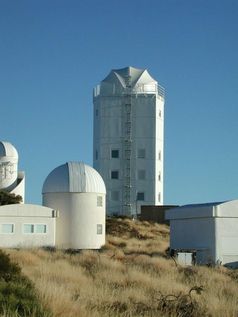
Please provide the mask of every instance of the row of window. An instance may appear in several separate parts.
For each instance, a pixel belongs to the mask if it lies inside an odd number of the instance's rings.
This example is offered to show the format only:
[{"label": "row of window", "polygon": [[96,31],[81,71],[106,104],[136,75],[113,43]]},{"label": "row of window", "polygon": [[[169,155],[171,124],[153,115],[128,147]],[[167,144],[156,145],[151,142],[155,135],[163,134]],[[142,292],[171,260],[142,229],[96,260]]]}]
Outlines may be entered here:
[{"label": "row of window", "polygon": [[[146,150],[144,149],[138,149],[137,152],[137,158],[144,159],[146,158]],[[115,159],[116,158],[120,158],[120,153],[119,149],[112,149],[111,152],[111,158]],[[125,153],[125,157],[128,157],[131,153],[130,151],[126,150]],[[158,153],[158,160],[161,160],[162,157],[161,152],[160,150]],[[98,152],[96,149],[95,156],[96,160],[98,160]]]},{"label": "row of window", "polygon": [[[23,224],[23,226],[22,230],[24,234],[34,234],[32,233],[39,234],[43,234],[47,233],[47,225],[45,224]],[[0,233],[3,234],[9,234],[14,233],[15,229],[15,226],[16,225],[7,223],[8,224],[1,224],[0,229]]]},{"label": "row of window", "polygon": [[[114,201],[119,201],[120,199],[120,192],[118,191],[111,191],[111,200]],[[137,192],[136,199],[136,201],[145,201],[146,199],[146,193],[144,192]],[[161,199],[161,193],[158,193],[158,200],[160,203]]]},{"label": "row of window", "polygon": [[[146,170],[138,170],[137,173],[137,179],[140,180],[145,180],[146,178]],[[112,170],[111,173],[110,177],[112,178],[110,179],[119,179],[119,171],[117,170]],[[159,173],[158,176],[158,181],[161,181],[161,173]]]},{"label": "row of window", "polygon": [[[26,234],[46,234],[47,232],[47,225],[45,224],[23,224],[23,233]],[[15,230],[15,226],[16,225],[7,223],[5,224],[1,224],[0,227],[0,234],[14,234]],[[97,234],[100,235],[103,233],[103,225],[101,224],[97,224]]]}]

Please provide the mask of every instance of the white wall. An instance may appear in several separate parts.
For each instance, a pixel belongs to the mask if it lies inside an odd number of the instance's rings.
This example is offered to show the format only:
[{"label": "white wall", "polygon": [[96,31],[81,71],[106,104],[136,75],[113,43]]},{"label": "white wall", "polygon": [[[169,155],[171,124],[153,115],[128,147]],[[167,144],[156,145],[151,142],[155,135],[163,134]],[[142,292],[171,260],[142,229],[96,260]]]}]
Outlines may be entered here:
[{"label": "white wall", "polygon": [[[51,246],[55,246],[55,220],[52,209],[40,206],[34,205],[15,204],[15,205],[0,206],[0,247],[7,248],[11,248],[30,247]],[[46,233],[24,233],[24,224],[41,225],[46,225]],[[3,233],[3,226],[13,224],[14,232],[12,233]]]},{"label": "white wall", "polygon": [[238,218],[232,218],[216,218],[216,230],[217,258],[223,263],[221,264],[226,264],[231,263],[232,266],[238,266]]},{"label": "white wall", "polygon": [[[43,205],[59,210],[59,218],[57,218],[56,231],[56,246],[62,248],[87,249],[100,249],[105,243],[105,194],[87,193],[45,193],[43,196]],[[99,195],[103,200],[103,207],[97,206],[97,198]],[[97,234],[97,225],[102,223],[102,234]]]},{"label": "white wall", "polygon": [[175,219],[170,220],[170,249],[179,249],[204,250],[203,254],[201,259],[197,261],[205,264],[209,262],[216,262],[215,245],[215,222],[213,218],[191,218],[189,219]]},{"label": "white wall", "polygon": [[[135,214],[140,205],[163,205],[163,150],[164,138],[163,134],[164,124],[164,101],[155,93],[153,94],[131,94],[132,114],[132,148],[131,171],[131,183],[132,187],[131,192],[132,214]],[[97,96],[94,100],[94,167],[102,176],[106,185],[107,191],[107,213],[110,214],[123,212],[123,194],[125,162],[123,142],[124,140],[124,120],[125,97],[123,95]],[[120,149],[120,159],[111,158],[111,149]],[[137,158],[137,149],[146,149],[146,155],[145,159]],[[146,170],[146,175],[145,180],[138,180],[138,170]],[[114,202],[111,198],[111,191],[119,191],[119,200]],[[119,170],[119,180],[111,179],[111,170]],[[137,192],[145,192],[145,201],[137,201]],[[96,151],[98,157],[96,160]]]},{"label": "white wall", "polygon": [[18,176],[17,183],[11,191],[11,193],[15,194],[16,195],[20,195],[22,198],[22,202],[24,205],[25,199],[25,177],[24,172],[18,172]]}]

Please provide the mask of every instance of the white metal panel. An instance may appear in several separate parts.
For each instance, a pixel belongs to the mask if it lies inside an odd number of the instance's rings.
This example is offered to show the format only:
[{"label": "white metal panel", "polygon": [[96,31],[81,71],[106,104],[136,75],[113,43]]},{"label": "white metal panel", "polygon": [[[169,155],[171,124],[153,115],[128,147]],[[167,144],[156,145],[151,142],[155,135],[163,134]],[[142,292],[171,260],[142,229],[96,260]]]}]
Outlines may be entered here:
[{"label": "white metal panel", "polygon": [[[52,207],[59,210],[61,216],[57,219],[56,242],[56,246],[62,248],[87,249],[98,249],[105,244],[105,194],[89,193],[45,193],[43,196],[43,205]],[[99,236],[97,233],[97,224],[102,224],[103,232]],[[97,198],[99,194],[102,198],[102,206],[97,206]]]},{"label": "white metal panel", "polygon": [[188,205],[170,209],[166,211],[166,219],[170,220],[175,219],[188,219],[197,218],[212,217],[215,215],[214,204],[200,204],[196,205]]},{"label": "white metal panel", "polygon": [[106,193],[105,185],[103,179],[97,171],[91,167],[81,162],[69,162],[65,164],[58,167],[51,172],[46,179],[43,185],[42,193],[59,192],[85,192]]},{"label": "white metal panel", "polygon": [[233,200],[231,201],[227,201],[222,203],[217,206],[216,211],[216,216],[219,217],[226,217],[237,218],[238,216],[238,200]]},{"label": "white metal panel", "polygon": [[[51,246],[55,246],[55,223],[56,219],[53,215],[52,209],[36,205],[14,204],[16,205],[8,205],[0,207],[0,227],[5,224],[13,224],[14,228],[14,232],[7,234],[0,232],[0,247],[8,248],[17,247],[30,247]],[[47,230],[46,233],[41,234],[37,233],[29,234],[25,234],[23,229],[25,224],[42,224],[46,225]]]},{"label": "white metal panel", "polygon": [[13,158],[18,159],[18,153],[16,149],[11,143],[3,141],[0,141],[0,157],[6,157],[4,156],[11,158],[9,157]]},{"label": "white metal panel", "polygon": [[51,208],[41,206],[32,204],[12,204],[8,205],[0,206],[0,217],[27,217],[52,217],[53,211]]}]

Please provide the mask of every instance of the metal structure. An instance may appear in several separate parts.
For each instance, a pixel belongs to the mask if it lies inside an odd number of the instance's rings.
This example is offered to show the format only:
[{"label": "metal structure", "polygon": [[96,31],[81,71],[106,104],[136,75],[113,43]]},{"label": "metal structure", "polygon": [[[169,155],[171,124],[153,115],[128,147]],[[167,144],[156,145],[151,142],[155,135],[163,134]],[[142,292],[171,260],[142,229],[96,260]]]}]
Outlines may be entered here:
[{"label": "metal structure", "polygon": [[101,175],[105,182],[108,194],[107,197],[107,212],[109,215],[118,214],[130,216],[134,216],[140,212],[140,205],[159,205],[163,204],[163,146],[164,142],[163,137],[164,119],[164,90],[150,75],[146,70],[127,67],[122,69],[112,70],[108,76],[94,89],[94,167]]},{"label": "metal structure", "polygon": [[44,206],[59,210],[59,217],[56,224],[56,230],[55,245],[60,248],[85,249],[100,249],[105,243],[105,218],[106,214],[105,207],[105,202],[106,190],[104,182],[98,172],[91,167],[81,162],[67,162],[67,163],[57,167],[48,175],[43,185],[42,193]]},{"label": "metal structure", "polygon": [[22,201],[24,204],[25,188],[25,177],[24,172],[18,171],[18,153],[14,146],[10,142],[0,141],[0,190],[4,190],[8,192],[16,195],[20,195],[22,197]]},{"label": "metal structure", "polygon": [[180,256],[181,259],[190,253],[193,257],[196,264],[211,265],[218,265],[222,264],[231,267],[238,268],[238,237],[237,233],[238,229],[238,200],[231,201],[208,203],[187,205],[171,209],[166,212],[166,219],[170,221],[170,251],[173,256]]}]

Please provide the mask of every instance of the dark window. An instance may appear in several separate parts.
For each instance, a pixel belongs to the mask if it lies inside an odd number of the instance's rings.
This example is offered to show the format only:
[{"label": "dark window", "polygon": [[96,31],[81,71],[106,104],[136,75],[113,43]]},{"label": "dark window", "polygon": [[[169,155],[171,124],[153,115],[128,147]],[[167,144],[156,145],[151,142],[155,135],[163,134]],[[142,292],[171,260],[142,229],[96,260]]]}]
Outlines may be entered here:
[{"label": "dark window", "polygon": [[141,180],[145,180],[146,176],[145,178],[146,175],[145,170],[138,170],[138,179]]},{"label": "dark window", "polygon": [[113,150],[111,150],[111,157],[114,158],[119,158],[119,150],[115,149]]},{"label": "dark window", "polygon": [[98,160],[98,151],[96,149],[95,155],[95,159]]},{"label": "dark window", "polygon": [[118,179],[119,177],[119,172],[117,171],[111,171],[111,179]]},{"label": "dark window", "polygon": [[101,196],[97,196],[97,205],[98,207],[102,207],[103,205],[103,197]]},{"label": "dark window", "polygon": [[137,157],[140,158],[145,158],[146,154],[145,151],[146,153],[145,149],[138,149],[137,153]]},{"label": "dark window", "polygon": [[112,191],[111,194],[111,199],[114,201],[119,201],[119,191]]},{"label": "dark window", "polygon": [[144,201],[145,200],[145,196],[144,192],[138,192],[137,195],[137,200],[140,201]]},{"label": "dark window", "polygon": [[96,109],[96,116],[98,116],[98,109]]}]

